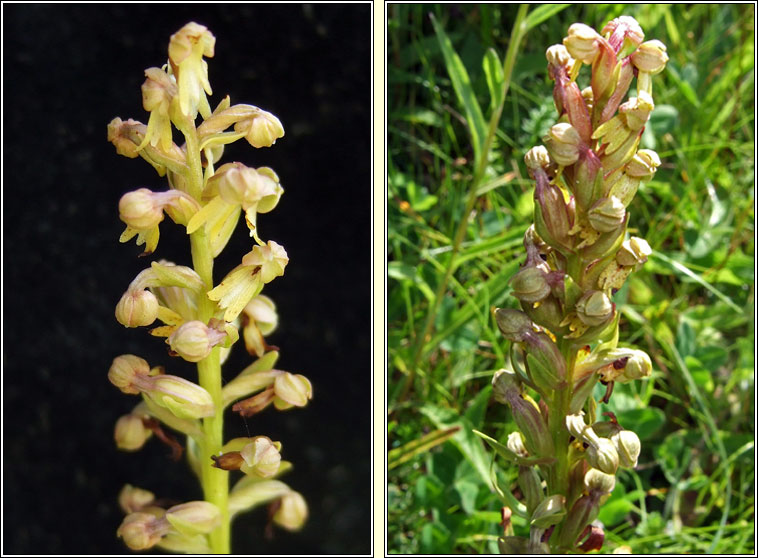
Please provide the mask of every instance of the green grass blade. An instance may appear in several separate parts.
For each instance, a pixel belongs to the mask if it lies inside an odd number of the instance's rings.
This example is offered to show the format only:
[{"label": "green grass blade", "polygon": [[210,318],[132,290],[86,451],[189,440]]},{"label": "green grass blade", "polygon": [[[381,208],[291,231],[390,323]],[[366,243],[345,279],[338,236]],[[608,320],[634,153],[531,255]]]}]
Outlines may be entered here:
[{"label": "green grass blade", "polygon": [[450,439],[456,433],[460,430],[460,425],[445,429],[439,429],[429,433],[416,440],[407,443],[388,452],[388,471],[410,460],[416,456],[426,452]]},{"label": "green grass blade", "polygon": [[429,14],[445,61],[446,67],[458,99],[464,109],[470,133],[476,162],[480,160],[487,130],[486,124],[480,107],[477,100],[467,71],[460,58],[454,49],[452,43],[434,16]]},{"label": "green grass blade", "polygon": [[504,79],[501,62],[496,52],[493,48],[489,48],[486,52],[483,61],[483,67],[490,95],[490,111],[494,111],[496,107],[503,103],[503,92],[502,84]]},{"label": "green grass blade", "polygon": [[726,303],[731,308],[737,312],[742,313],[743,309],[738,306],[727,296],[682,264],[670,258],[659,252],[655,251],[653,255],[660,260],[668,264],[673,270],[685,275],[704,287],[718,298]]},{"label": "green grass blade", "polygon": [[527,16],[524,23],[527,31],[531,29],[570,6],[572,4],[543,4],[538,7]]}]

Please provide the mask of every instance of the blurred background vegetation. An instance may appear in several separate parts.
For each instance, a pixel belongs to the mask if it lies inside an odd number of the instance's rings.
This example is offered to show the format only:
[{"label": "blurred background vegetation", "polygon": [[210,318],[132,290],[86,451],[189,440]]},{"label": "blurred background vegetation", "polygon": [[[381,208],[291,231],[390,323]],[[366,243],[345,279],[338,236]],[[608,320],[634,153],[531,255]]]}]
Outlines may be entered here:
[{"label": "blurred background vegetation", "polygon": [[[600,514],[606,533],[605,553],[624,545],[636,553],[754,553],[754,240],[754,4],[676,4],[530,5],[523,36],[511,34],[519,5],[394,5],[388,5],[388,451],[388,551],[399,553],[496,553],[502,500],[492,488],[493,475],[503,487],[512,485],[517,471],[494,457],[472,433],[473,428],[501,440],[514,428],[506,408],[490,402],[492,373],[504,365],[506,345],[491,318],[491,307],[516,306],[507,282],[523,259],[522,236],[532,217],[532,189],[522,158],[556,120],[544,51],[564,38],[570,23],[583,22],[600,30],[611,18],[628,14],[639,21],[647,38],[665,42],[670,59],[666,70],[654,79],[655,108],[640,146],[657,150],[663,162],[653,181],[641,187],[630,208],[629,232],[648,240],[655,253],[613,298],[622,313],[621,341],[649,352],[655,371],[650,381],[617,386],[611,402],[599,410],[614,412],[623,426],[638,433],[644,445],[637,470],[620,472],[615,492]],[[493,142],[478,176],[471,136],[475,101],[486,123],[497,105],[491,92],[507,78],[487,68],[488,49],[493,48],[501,65],[509,48],[515,56],[510,85]],[[442,52],[446,44],[456,52],[461,63]],[[461,103],[456,90],[472,93]],[[470,82],[457,82],[464,68]]]}]

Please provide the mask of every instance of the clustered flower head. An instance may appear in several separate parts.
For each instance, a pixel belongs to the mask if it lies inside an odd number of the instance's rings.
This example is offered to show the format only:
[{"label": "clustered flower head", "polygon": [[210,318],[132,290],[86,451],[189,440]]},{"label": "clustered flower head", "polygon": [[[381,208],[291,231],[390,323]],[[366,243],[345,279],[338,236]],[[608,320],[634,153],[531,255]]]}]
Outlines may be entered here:
[{"label": "clustered flower head", "polygon": [[[312,396],[312,383],[303,375],[274,369],[279,352],[264,339],[276,329],[278,320],[275,303],[261,292],[266,284],[283,275],[289,259],[283,246],[272,240],[262,241],[256,217],[275,209],[284,190],[276,173],[268,167],[253,168],[236,161],[217,166],[226,145],[243,138],[255,148],[269,147],[285,134],[277,116],[248,104],[233,105],[227,96],[212,111],[207,96],[212,94],[206,59],[215,56],[215,36],[204,26],[191,21],[170,37],[166,65],[146,69],[141,101],[149,116],[147,125],[131,119],[114,118],[108,126],[108,139],[120,154],[130,158],[141,157],[169,180],[167,190],[155,191],[143,186],[121,196],[118,215],[126,227],[119,241],[125,242],[136,236],[146,256],[157,250],[160,226],[166,217],[186,230],[191,242],[194,268],[162,260],[153,262],[136,276],[115,306],[116,320],[127,328],[150,327],[151,336],[164,339],[167,356],[202,365],[223,362],[241,332],[247,351],[258,359],[225,384],[206,388],[195,382],[166,372],[162,366],[150,366],[143,358],[129,353],[114,358],[107,377],[121,392],[141,398],[132,411],[117,420],[113,438],[120,450],[137,451],[154,436],[169,445],[177,460],[185,448],[171,432],[184,436],[194,449],[186,454],[202,482],[215,472],[240,471],[244,476],[221,503],[195,501],[163,508],[149,491],[126,486],[120,500],[127,515],[117,533],[132,550],[144,550],[158,545],[165,550],[194,553],[227,552],[217,535],[235,514],[269,502],[272,521],[291,531],[301,528],[308,514],[304,497],[276,478],[292,467],[282,459],[281,444],[261,435],[212,444],[205,421],[218,419],[228,405],[245,417],[262,411],[272,403],[278,411],[306,405]],[[250,251],[214,287],[212,263],[225,247],[242,214],[252,236]]]},{"label": "clustered flower head", "polygon": [[[621,427],[614,418],[599,421],[593,391],[598,382],[607,385],[603,403],[610,399],[614,382],[628,382],[648,377],[652,371],[651,359],[642,350],[618,347],[619,312],[612,298],[631,272],[643,265],[652,251],[645,239],[627,236],[628,208],[641,183],[651,179],[662,162],[654,150],[638,149],[644,128],[654,108],[652,77],[663,70],[668,59],[665,45],[656,40],[644,41],[644,33],[634,18],[623,16],[608,23],[601,32],[581,23],[571,25],[562,43],[548,48],[546,54],[559,121],[549,129],[543,144],[530,149],[525,156],[526,168],[535,182],[534,224],[525,233],[526,261],[510,282],[521,309],[496,309],[495,316],[499,328],[512,345],[512,364],[516,371],[500,370],[493,379],[494,399],[510,407],[519,430],[508,436],[507,453],[519,466],[519,485],[526,499],[525,516],[531,527],[530,540],[509,535],[499,540],[503,553],[538,553],[600,549],[603,539],[603,530],[590,524],[613,489],[618,468],[635,468],[641,451],[638,435]],[[590,84],[583,88],[576,82],[583,64],[591,66]],[[626,97],[635,78],[637,95]]]}]

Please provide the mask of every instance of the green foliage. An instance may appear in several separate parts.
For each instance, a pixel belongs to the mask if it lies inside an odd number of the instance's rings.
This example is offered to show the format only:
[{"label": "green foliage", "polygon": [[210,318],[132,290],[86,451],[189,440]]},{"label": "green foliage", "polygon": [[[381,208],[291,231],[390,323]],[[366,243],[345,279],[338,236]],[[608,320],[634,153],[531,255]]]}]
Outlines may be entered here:
[{"label": "green foliage", "polygon": [[[624,544],[637,553],[753,553],[754,479],[754,14],[752,5],[661,5],[655,4],[533,5],[521,23],[521,35],[512,34],[519,5],[392,5],[388,6],[388,361],[389,450],[401,446],[435,430],[461,426],[452,438],[389,471],[388,539],[390,552],[496,552],[502,501],[491,481],[493,474],[504,493],[514,484],[515,470],[471,431],[479,430],[503,442],[513,427],[505,407],[488,403],[491,374],[508,363],[507,347],[491,317],[491,308],[514,305],[507,282],[520,265],[522,233],[532,218],[531,187],[522,159],[555,119],[544,53],[547,46],[561,40],[571,22],[583,22],[600,29],[611,18],[626,14],[636,17],[649,36],[666,43],[671,62],[655,82],[656,105],[641,146],[657,150],[663,162],[654,180],[639,189],[628,230],[648,240],[655,253],[613,298],[622,313],[620,342],[650,353],[655,371],[650,381],[616,386],[609,404],[600,406],[597,413],[614,412],[623,426],[638,433],[643,443],[638,469],[624,473],[600,517],[606,528],[605,552]],[[487,150],[487,126],[500,105],[503,111]],[[502,71],[512,45],[512,74]],[[513,515],[517,535],[524,521]]]}]

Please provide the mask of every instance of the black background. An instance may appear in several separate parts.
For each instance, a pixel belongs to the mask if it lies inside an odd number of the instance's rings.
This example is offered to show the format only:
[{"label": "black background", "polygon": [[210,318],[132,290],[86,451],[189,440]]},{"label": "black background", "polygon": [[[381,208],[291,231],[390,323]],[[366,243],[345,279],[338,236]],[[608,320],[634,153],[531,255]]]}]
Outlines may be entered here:
[{"label": "black background", "polygon": [[[306,375],[313,383],[314,399],[306,408],[280,412],[271,409],[245,422],[227,412],[227,436],[265,434],[283,443],[283,456],[296,466],[283,480],[305,495],[311,514],[305,530],[292,535],[276,527],[273,540],[265,540],[266,509],[239,516],[233,525],[233,552],[258,554],[319,553],[367,554],[371,552],[370,389],[370,147],[370,4],[311,5],[208,4],[4,5],[3,201],[3,548],[6,553],[112,554],[129,552],[114,534],[123,516],[117,505],[117,493],[126,482],[152,490],[158,496],[182,501],[201,498],[200,488],[185,462],[171,462],[168,449],[153,438],[140,453],[117,452],[112,439],[114,421],[134,407],[136,398],[122,394],[107,381],[107,371],[115,355],[134,353],[191,379],[193,368],[167,355],[162,340],[119,326],[113,315],[116,302],[134,276],[154,259],[166,258],[185,265],[190,263],[186,233],[167,219],[161,225],[161,239],[154,257],[141,259],[134,240],[121,245],[117,204],[121,194],[142,186],[163,191],[166,183],[143,160],[120,157],[106,140],[106,125],[115,116],[147,121],[140,90],[146,68],[165,64],[169,37],[191,19],[207,26],[217,38],[214,58],[208,60],[213,107],[228,93],[233,103],[250,103],[275,113],[287,132],[272,148],[255,150],[242,140],[227,150],[222,162],[238,160],[252,166],[272,166],[286,190],[276,210],[259,218],[261,235],[284,245],[291,260],[284,276],[268,285],[265,292],[276,301],[281,325],[267,340],[282,349],[277,367]],[[243,223],[215,266],[216,282],[252,247]],[[227,381],[250,360],[237,346],[224,371]]]}]

